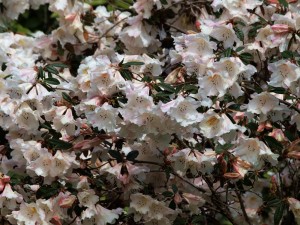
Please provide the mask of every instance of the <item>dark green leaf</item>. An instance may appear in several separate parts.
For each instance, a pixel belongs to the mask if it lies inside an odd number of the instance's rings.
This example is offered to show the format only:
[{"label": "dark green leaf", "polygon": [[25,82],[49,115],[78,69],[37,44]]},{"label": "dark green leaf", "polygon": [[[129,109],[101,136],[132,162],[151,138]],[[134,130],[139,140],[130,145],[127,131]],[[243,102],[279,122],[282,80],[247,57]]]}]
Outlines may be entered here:
[{"label": "dark green leaf", "polygon": [[113,150],[109,150],[108,152],[110,155],[112,157],[118,161],[119,162],[120,162],[124,159],[123,158],[120,152],[118,151]]},{"label": "dark green leaf", "polygon": [[242,51],[245,47],[243,46],[238,47],[235,51],[238,52]]},{"label": "dark green leaf", "polygon": [[198,87],[198,86],[190,84],[185,84],[187,85],[184,85],[183,89],[188,92],[190,92],[194,94],[196,94],[197,93],[199,88]]},{"label": "dark green leaf", "polygon": [[242,30],[237,27],[235,27],[234,30],[238,38],[242,41],[244,41],[244,34]]},{"label": "dark green leaf", "polygon": [[270,90],[268,91],[273,92],[278,94],[282,94],[286,93],[286,89],[282,87],[274,87],[270,86]]},{"label": "dark green leaf", "polygon": [[160,2],[164,5],[168,4],[167,0],[160,0]]},{"label": "dark green leaf", "polygon": [[52,85],[56,85],[60,84],[59,80],[55,78],[45,78],[44,81],[45,82]]},{"label": "dark green leaf", "polygon": [[163,90],[173,93],[177,90],[174,88],[174,87],[169,84],[165,83],[159,83],[158,86],[160,86]]},{"label": "dark green leaf", "polygon": [[53,91],[55,91],[55,89],[54,89],[50,86],[45,83],[40,82],[42,83],[40,84],[44,87],[45,87],[46,90],[50,92]]},{"label": "dark green leaf", "polygon": [[144,62],[131,61],[133,62],[129,62],[122,64],[122,67],[128,67],[134,65],[141,66],[139,65],[144,65]]},{"label": "dark green leaf", "polygon": [[50,65],[46,65],[44,69],[49,72],[57,75],[59,74],[59,72],[54,66]]},{"label": "dark green leaf", "polygon": [[128,3],[122,0],[118,0],[113,3],[118,7],[122,9],[124,9],[128,10],[129,9],[131,5]]},{"label": "dark green leaf", "polygon": [[60,186],[58,182],[54,183],[50,185],[44,185],[37,190],[36,194],[36,198],[38,199],[42,198],[40,199],[48,199],[58,194],[60,190]]},{"label": "dark green leaf", "polygon": [[183,218],[177,217],[173,223],[173,225],[186,225],[188,220],[185,218]]},{"label": "dark green leaf", "polygon": [[288,7],[288,2],[285,0],[279,0],[279,3],[286,8]]},{"label": "dark green leaf", "polygon": [[223,145],[219,144],[216,146],[215,151],[217,154],[224,153],[222,152],[229,150],[232,146],[233,148],[233,144],[227,143]]},{"label": "dark green leaf", "polygon": [[172,189],[175,195],[178,191],[178,187],[174,184],[172,184]]},{"label": "dark green leaf", "polygon": [[49,65],[53,67],[64,68],[68,68],[68,65],[61,63],[53,63]]},{"label": "dark green leaf", "polygon": [[129,152],[126,157],[126,159],[130,161],[134,161],[135,159],[139,154],[140,153],[136,150]]},{"label": "dark green leaf", "polygon": [[246,53],[242,53],[239,55],[241,60],[245,63],[248,64],[252,59],[253,61],[253,57],[250,53],[244,52]]},{"label": "dark green leaf", "polygon": [[283,203],[282,203],[278,205],[275,211],[274,216],[274,225],[279,225],[281,220],[282,219],[285,208],[285,204]]},{"label": "dark green leaf", "polygon": [[73,145],[72,144],[62,140],[58,139],[49,139],[48,142],[53,145],[53,146],[55,149],[59,149],[64,150],[72,148]]},{"label": "dark green leaf", "polygon": [[283,51],[281,54],[281,56],[285,59],[293,58],[294,56],[293,52],[291,51],[285,50],[287,51]]},{"label": "dark green leaf", "polygon": [[123,70],[121,70],[120,73],[125,80],[132,80],[132,76],[133,77],[131,72],[129,70],[125,69]]},{"label": "dark green leaf", "polygon": [[242,106],[239,104],[233,104],[229,106],[226,108],[237,111],[241,111],[240,107]]},{"label": "dark green leaf", "polygon": [[165,197],[173,197],[174,193],[169,191],[166,191],[161,194]]},{"label": "dark green leaf", "polygon": [[268,201],[266,205],[268,206],[266,207],[270,207],[279,206],[277,205],[283,202],[279,199],[277,198],[275,198],[273,199],[269,201]]},{"label": "dark green leaf", "polygon": [[274,138],[270,136],[265,136],[264,139],[265,141],[271,149],[274,149],[280,152],[282,152],[283,148],[282,144],[279,142]]},{"label": "dark green leaf", "polygon": [[38,74],[38,79],[44,79],[45,75],[44,77],[44,72],[42,67],[40,67],[38,68],[38,72],[37,76]]},{"label": "dark green leaf", "polygon": [[89,5],[96,6],[103,5],[107,3],[107,0],[94,0],[88,4],[91,4]]},{"label": "dark green leaf", "polygon": [[175,204],[174,200],[172,200],[169,205],[169,209],[170,208],[174,210],[176,209],[176,202]]},{"label": "dark green leaf", "polygon": [[227,48],[223,53],[223,56],[226,57],[230,57],[232,52],[232,49],[231,48]]},{"label": "dark green leaf", "polygon": [[73,104],[73,102],[71,98],[67,93],[63,92],[62,91],[62,95],[63,99],[72,104]]},{"label": "dark green leaf", "polygon": [[13,185],[17,185],[23,182],[21,181],[27,176],[24,174],[16,173],[15,171],[11,170],[6,174],[10,177],[10,183]]}]

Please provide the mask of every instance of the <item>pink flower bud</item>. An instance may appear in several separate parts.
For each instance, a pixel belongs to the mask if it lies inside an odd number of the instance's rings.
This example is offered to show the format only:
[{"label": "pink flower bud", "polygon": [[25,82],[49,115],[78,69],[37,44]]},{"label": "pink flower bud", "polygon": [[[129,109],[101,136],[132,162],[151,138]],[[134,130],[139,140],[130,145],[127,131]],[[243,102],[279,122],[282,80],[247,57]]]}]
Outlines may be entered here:
[{"label": "pink flower bud", "polygon": [[291,158],[295,159],[300,160],[300,152],[292,151],[293,152],[289,152],[287,155],[288,158]]},{"label": "pink flower bud", "polygon": [[292,30],[291,29],[288,25],[282,24],[275,24],[271,26],[272,29],[274,33],[279,34],[283,34],[288,33]]},{"label": "pink flower bud", "polygon": [[71,196],[63,197],[59,200],[59,206],[62,208],[70,208],[73,204],[76,199],[76,196],[73,195],[69,195]]},{"label": "pink flower bud", "polygon": [[182,198],[179,193],[176,193],[174,196],[174,201],[177,205],[178,204],[182,202]]},{"label": "pink flower bud", "polygon": [[237,179],[241,178],[241,175],[239,173],[233,172],[228,172],[230,173],[226,173],[222,176],[224,176],[224,178],[231,179]]},{"label": "pink flower bud", "polygon": [[268,136],[270,136],[274,138],[278,141],[281,142],[281,141],[285,141],[286,139],[286,138],[282,130],[280,129],[272,129],[274,130],[270,133],[269,134]]}]

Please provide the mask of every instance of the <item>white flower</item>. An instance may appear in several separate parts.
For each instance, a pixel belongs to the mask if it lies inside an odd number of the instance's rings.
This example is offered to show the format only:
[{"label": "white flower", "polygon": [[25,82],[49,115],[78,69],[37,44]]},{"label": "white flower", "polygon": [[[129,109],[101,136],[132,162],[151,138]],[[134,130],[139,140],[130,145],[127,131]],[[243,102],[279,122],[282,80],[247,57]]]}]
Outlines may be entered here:
[{"label": "white flower", "polygon": [[130,203],[130,207],[133,208],[138,212],[142,214],[147,214],[149,212],[150,206],[151,205],[153,200],[150,196],[141,194],[142,193],[135,193],[137,194],[132,194],[130,197],[131,201]]},{"label": "white flower", "polygon": [[235,42],[239,43],[240,42],[237,37],[233,29],[232,24],[228,23],[230,24],[224,25],[219,25],[215,27],[214,28],[210,34],[210,36],[211,36],[217,40],[223,42],[224,48],[232,48],[234,43]]},{"label": "white flower", "polygon": [[95,111],[91,111],[87,113],[86,114],[88,120],[92,125],[92,126],[96,127],[100,130],[102,129],[106,131],[107,132],[114,132],[117,127],[117,110],[107,103],[105,103],[101,106],[97,106],[95,109]]},{"label": "white flower", "polygon": [[49,176],[50,171],[52,168],[53,163],[52,165],[53,156],[48,152],[43,154],[42,154],[39,158],[32,162],[27,166],[27,169],[33,170],[38,176],[42,176],[45,177]]},{"label": "white flower", "polygon": [[293,82],[299,79],[300,75],[300,71],[299,67],[292,63],[288,61],[283,60],[279,60],[278,62],[272,63],[269,64],[268,68],[272,73],[270,80],[268,84],[275,87],[290,87],[292,82]]},{"label": "white flower", "polygon": [[119,218],[119,214],[121,214],[116,210],[109,210],[105,208],[98,204],[92,208],[89,208],[84,211],[81,216],[84,225],[89,224],[105,225],[109,223],[114,223],[115,220]]},{"label": "white flower", "polygon": [[185,127],[192,124],[199,122],[202,120],[203,116],[202,114],[198,113],[196,109],[200,106],[199,105],[194,99],[190,98],[185,98],[180,95],[174,100],[162,105],[161,108],[162,112],[167,113],[171,118]]},{"label": "white flower", "polygon": [[71,109],[66,109],[66,111],[64,107],[62,107],[61,110],[57,110],[58,114],[53,120],[53,125],[55,129],[59,132],[64,131],[70,136],[74,135],[76,130],[76,122],[73,117],[73,114]]},{"label": "white flower", "polygon": [[23,202],[22,202],[20,206],[20,210],[18,211],[13,211],[12,214],[13,218],[17,220],[19,224],[34,225],[37,223],[41,223],[41,221],[38,212],[37,207],[35,203],[30,203],[30,204]]},{"label": "white flower", "polygon": [[299,225],[300,223],[300,201],[294,198],[290,198],[292,197],[288,198],[288,202],[293,213],[294,214],[297,225]]},{"label": "white flower", "polygon": [[199,126],[201,131],[205,137],[210,138],[216,137],[228,133],[232,130],[236,130],[237,129],[242,131],[243,133],[244,129],[239,126],[232,123],[228,117],[224,114],[221,115],[221,116],[214,112],[209,112],[204,114],[204,118],[200,124]]},{"label": "white flower", "polygon": [[78,199],[81,205],[89,208],[93,208],[99,200],[99,196],[95,195],[95,191],[91,189],[87,190],[77,193]]},{"label": "white flower", "polygon": [[226,71],[222,71],[214,72],[210,70],[208,71],[207,72],[207,76],[201,77],[199,79],[199,84],[200,88],[199,92],[201,96],[216,96],[221,97],[225,95],[226,91],[231,85],[230,77]]},{"label": "white flower", "polygon": [[256,93],[251,95],[252,99],[253,100],[250,100],[247,106],[248,113],[249,112],[259,114],[266,114],[272,110],[280,109],[279,106],[279,100],[274,96],[267,92],[263,92],[259,94]]},{"label": "white flower", "polygon": [[232,150],[233,154],[248,162],[256,169],[260,169],[262,165],[263,165],[265,160],[270,162],[274,166],[277,162],[278,154],[274,154],[264,143],[257,138],[249,138],[245,137],[245,138],[240,137],[238,144],[236,148]]},{"label": "white flower", "polygon": [[29,106],[25,107],[25,106],[17,110],[16,115],[16,121],[20,128],[23,128],[27,130],[37,130],[39,126],[39,121],[38,114],[37,112],[32,110]]}]

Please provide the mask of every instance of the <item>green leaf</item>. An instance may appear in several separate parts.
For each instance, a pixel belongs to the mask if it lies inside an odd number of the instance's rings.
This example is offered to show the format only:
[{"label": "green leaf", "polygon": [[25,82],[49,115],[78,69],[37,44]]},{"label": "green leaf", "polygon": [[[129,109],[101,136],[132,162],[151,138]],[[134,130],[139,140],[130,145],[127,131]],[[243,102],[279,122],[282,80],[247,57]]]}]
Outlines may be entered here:
[{"label": "green leaf", "polygon": [[230,57],[232,52],[232,49],[231,48],[227,48],[223,53],[223,56],[226,57]]},{"label": "green leaf", "polygon": [[68,65],[61,63],[51,63],[53,64],[49,64],[49,66],[61,68],[68,68]]},{"label": "green leaf", "polygon": [[131,5],[128,3],[122,0],[116,0],[114,3],[114,5],[122,9],[128,10],[128,8],[129,10]]},{"label": "green leaf", "polygon": [[7,176],[11,177],[10,178],[10,183],[13,185],[17,185],[21,183],[22,183],[23,179],[25,179],[26,175],[24,174],[16,173],[15,171],[11,170],[7,173]]},{"label": "green leaf", "polygon": [[156,85],[160,86],[163,90],[173,93],[177,92],[176,91],[176,89],[172,86],[170,84],[164,83],[160,83]]},{"label": "green leaf", "polygon": [[288,8],[288,2],[285,0],[279,0],[279,3],[286,8]]},{"label": "green leaf", "polygon": [[293,52],[288,50],[284,51],[281,53],[281,56],[285,59],[293,58],[294,56]]},{"label": "green leaf", "polygon": [[54,183],[50,185],[44,185],[37,190],[36,194],[36,198],[38,199],[42,198],[43,199],[48,199],[58,194],[60,190],[60,184],[57,182]]},{"label": "green leaf", "polygon": [[132,80],[133,75],[132,74],[129,70],[125,69],[123,70],[121,70],[120,73],[125,80]]},{"label": "green leaf", "polygon": [[144,62],[130,61],[132,62],[129,62],[122,64],[122,67],[127,67],[135,65],[139,66],[144,65]]},{"label": "green leaf", "polygon": [[269,91],[272,92],[279,94],[285,94],[286,93],[286,89],[282,87],[273,87],[271,85]]},{"label": "green leaf", "polygon": [[229,150],[232,146],[233,148],[233,144],[227,143],[223,145],[219,144],[216,146],[215,151],[217,154],[224,153],[222,152]]},{"label": "green leaf", "polygon": [[172,184],[172,189],[175,195],[178,191],[178,187],[174,184]]},{"label": "green leaf", "polygon": [[166,191],[161,194],[165,197],[173,197],[174,195],[174,193],[169,191]]},{"label": "green leaf", "polygon": [[44,69],[49,72],[57,75],[59,74],[59,72],[56,68],[51,65],[46,65]]},{"label": "green leaf", "polygon": [[270,136],[265,136],[264,139],[265,141],[271,149],[274,149],[280,152],[282,152],[283,148],[282,144],[279,142],[274,138]]},{"label": "green leaf", "polygon": [[107,0],[93,0],[90,4],[89,2],[90,5],[95,6],[103,5],[107,3]]},{"label": "green leaf", "polygon": [[71,98],[66,92],[62,92],[62,95],[63,99],[72,104],[73,104],[73,102]]},{"label": "green leaf", "polygon": [[243,46],[238,47],[235,51],[238,52],[242,51],[245,47]]},{"label": "green leaf", "polygon": [[173,223],[173,225],[186,225],[188,220],[185,218],[177,217]]},{"label": "green leaf", "polygon": [[229,106],[226,108],[237,111],[243,111],[240,109],[241,105],[242,104],[233,104]]},{"label": "green leaf", "polygon": [[243,42],[244,40],[244,34],[242,30],[237,27],[235,27],[234,30],[238,38]]},{"label": "green leaf", "polygon": [[249,53],[245,52],[246,53],[242,53],[238,56],[240,56],[240,58],[244,63],[249,64],[250,61],[253,60],[253,56]]},{"label": "green leaf", "polygon": [[275,198],[267,202],[266,206],[268,207],[272,207],[277,206],[281,203],[283,202],[279,199],[277,198]]},{"label": "green leaf", "polygon": [[38,79],[44,79],[45,75],[44,77],[44,72],[42,67],[40,66],[38,69],[38,74],[37,72]]},{"label": "green leaf", "polygon": [[57,139],[51,138],[53,139],[48,139],[48,142],[53,145],[53,146],[55,149],[59,149],[64,150],[72,148],[73,145],[71,145],[73,144],[59,139]]},{"label": "green leaf", "polygon": [[279,225],[281,220],[282,219],[285,208],[285,204],[283,203],[282,203],[278,205],[275,211],[274,216],[274,225]]},{"label": "green leaf", "polygon": [[60,84],[59,80],[55,78],[45,78],[44,81],[45,82],[52,85],[56,85]]},{"label": "green leaf", "polygon": [[195,94],[199,92],[198,91],[199,87],[195,85],[189,84],[187,84],[183,86],[183,89],[188,92]]},{"label": "green leaf", "polygon": [[172,200],[169,205],[169,209],[170,208],[174,210],[176,209],[176,204],[174,200]]},{"label": "green leaf", "polygon": [[169,3],[165,0],[160,0],[160,2],[164,5],[168,4]]},{"label": "green leaf", "polygon": [[126,159],[130,161],[134,161],[135,159],[139,154],[140,153],[136,150],[129,152],[126,157]]},{"label": "green leaf", "polygon": [[109,150],[108,152],[110,156],[117,160],[118,162],[122,162],[123,158],[120,152],[118,151],[113,150]]}]

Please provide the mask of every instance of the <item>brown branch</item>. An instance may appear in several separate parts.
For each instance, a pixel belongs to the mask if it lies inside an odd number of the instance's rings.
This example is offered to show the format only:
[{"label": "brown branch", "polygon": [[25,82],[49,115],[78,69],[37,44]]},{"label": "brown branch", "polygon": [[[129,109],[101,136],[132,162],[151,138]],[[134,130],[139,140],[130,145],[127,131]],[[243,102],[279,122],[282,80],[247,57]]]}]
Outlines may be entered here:
[{"label": "brown branch", "polygon": [[243,213],[243,215],[246,221],[249,225],[252,225],[250,220],[245,209],[244,203],[240,193],[238,190],[236,183],[235,184],[235,192],[238,198],[241,208],[241,209]]}]

